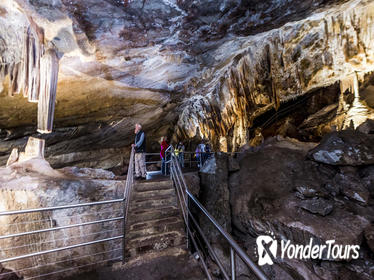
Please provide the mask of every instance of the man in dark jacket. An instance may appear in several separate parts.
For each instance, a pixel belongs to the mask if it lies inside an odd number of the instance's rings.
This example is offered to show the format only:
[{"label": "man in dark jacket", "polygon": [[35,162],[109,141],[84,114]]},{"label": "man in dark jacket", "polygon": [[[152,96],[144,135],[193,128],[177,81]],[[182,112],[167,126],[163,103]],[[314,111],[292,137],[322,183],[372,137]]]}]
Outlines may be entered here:
[{"label": "man in dark jacket", "polygon": [[131,144],[135,149],[135,179],[146,179],[146,166],[145,162],[146,142],[146,138],[145,134],[142,130],[142,126],[140,124],[136,124],[135,127],[135,144]]}]

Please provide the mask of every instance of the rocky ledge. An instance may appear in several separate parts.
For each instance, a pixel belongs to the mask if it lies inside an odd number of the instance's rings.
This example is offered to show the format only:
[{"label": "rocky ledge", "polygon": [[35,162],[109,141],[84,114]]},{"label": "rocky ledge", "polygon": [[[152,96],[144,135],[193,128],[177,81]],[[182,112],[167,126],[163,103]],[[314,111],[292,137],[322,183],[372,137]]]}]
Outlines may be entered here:
[{"label": "rocky ledge", "polygon": [[[125,182],[115,180],[113,172],[97,169],[80,169],[76,167],[57,170],[51,168],[48,162],[40,158],[36,158],[25,161],[14,163],[5,168],[0,168],[0,211],[20,210],[78,204],[88,202],[93,202],[123,198]],[[120,240],[115,240],[110,242],[96,244],[79,248],[3,263],[0,274],[0,279],[17,279],[15,278],[4,278],[17,276],[26,278],[58,271],[63,273],[56,274],[54,279],[85,271],[92,268],[91,263],[98,263],[104,264],[103,260],[111,260],[121,257]],[[0,239],[0,255],[5,258],[87,242],[122,235],[121,221],[112,221],[78,227],[62,229],[51,232],[38,233],[31,235],[4,239]],[[1,224],[0,235],[4,235],[70,225],[123,216],[123,203],[117,203],[86,207],[82,207],[24,214],[10,215],[0,217]],[[16,271],[12,274],[8,271]]]},{"label": "rocky ledge", "polygon": [[[222,155],[208,161],[199,175],[202,177],[201,198],[207,207],[217,214],[216,218],[230,230],[230,225],[236,237],[247,249],[248,254],[257,260],[258,256],[254,253],[256,246],[255,237],[272,232],[278,240],[290,240],[295,244],[308,244],[311,238],[318,244],[323,244],[328,240],[334,240],[338,244],[361,245],[359,259],[345,261],[323,258],[317,261],[304,261],[276,258],[274,266],[263,266],[265,272],[273,279],[347,279],[373,279],[374,251],[373,243],[374,203],[374,165],[372,161],[374,154],[373,135],[350,130],[334,132],[325,136],[320,144],[303,143],[293,139],[278,137],[269,139],[258,149],[250,149],[234,158]],[[210,232],[210,239],[214,242],[217,252],[225,251],[223,243],[218,241],[215,234]],[[221,176],[220,167],[227,166],[233,161],[237,163],[226,174]],[[251,273],[244,268],[241,273],[245,280]],[[214,192],[226,195],[208,197],[203,195]],[[208,179],[211,184],[203,185]]]}]

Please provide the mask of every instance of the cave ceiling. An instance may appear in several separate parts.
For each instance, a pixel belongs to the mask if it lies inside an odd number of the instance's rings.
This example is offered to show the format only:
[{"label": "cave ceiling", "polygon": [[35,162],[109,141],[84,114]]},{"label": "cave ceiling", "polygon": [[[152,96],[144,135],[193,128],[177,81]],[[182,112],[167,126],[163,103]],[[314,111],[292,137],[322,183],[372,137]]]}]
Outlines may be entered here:
[{"label": "cave ceiling", "polygon": [[[22,59],[22,40],[25,29],[34,24],[44,32],[44,46],[53,46],[60,58],[53,133],[43,136],[47,141],[47,154],[52,157],[71,153],[102,149],[120,148],[130,144],[133,137],[133,125],[140,121],[153,140],[165,134],[181,139],[199,137],[208,139],[224,151],[236,149],[248,141],[248,129],[252,126],[254,118],[269,109],[319,88],[328,87],[354,77],[361,83],[374,67],[374,24],[374,2],[366,0],[343,1],[313,0],[243,1],[205,0],[156,0],[134,1],[106,0],[5,0],[0,3],[0,63],[9,65]],[[9,80],[5,75],[0,82],[0,155],[10,154],[11,148],[25,143],[27,135],[36,135],[37,106],[20,95],[9,96]]]}]

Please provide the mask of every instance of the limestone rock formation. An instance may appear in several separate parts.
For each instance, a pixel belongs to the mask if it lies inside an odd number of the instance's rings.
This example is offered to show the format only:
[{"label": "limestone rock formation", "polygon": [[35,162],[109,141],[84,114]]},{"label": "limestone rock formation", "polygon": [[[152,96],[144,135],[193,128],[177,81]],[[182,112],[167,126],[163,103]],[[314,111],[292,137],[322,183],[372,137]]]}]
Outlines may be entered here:
[{"label": "limestone rock formation", "polygon": [[19,156],[18,151],[18,149],[16,148],[14,148],[11,153],[8,160],[7,161],[6,167],[7,166],[8,166],[18,161]]},{"label": "limestone rock formation", "polygon": [[[200,187],[199,200],[213,216],[224,229],[229,232],[231,231],[231,219],[230,198],[228,188],[228,158],[227,154],[220,153],[210,157],[204,164],[200,172]],[[200,222],[204,231],[208,233],[209,240],[214,243],[220,243],[220,235],[215,228],[205,216],[200,213],[198,214],[202,216]]]},{"label": "limestone rock formation", "polygon": [[[80,169],[76,168],[70,169],[54,170],[43,158],[35,158],[27,161],[14,163],[8,167],[0,168],[0,199],[1,211],[20,210],[45,207],[77,204],[123,198],[125,182],[113,180],[114,174],[105,170]],[[56,278],[82,272],[92,267],[92,263],[105,264],[106,259],[115,259],[121,256],[120,240],[87,246],[10,262],[2,263],[3,268],[17,271],[18,276],[29,277],[61,271],[61,273],[54,275]],[[58,248],[85,242],[121,235],[122,231],[121,221],[113,221],[72,228],[62,229],[51,232],[38,233],[31,236],[24,236],[4,239],[0,239],[0,251],[2,258],[18,256],[38,251]],[[83,207],[25,214],[20,214],[0,217],[1,223],[0,236],[14,233],[44,229],[75,224],[116,217],[121,217],[123,209],[123,203]],[[0,273],[0,278],[4,277],[10,273]]]},{"label": "limestone rock formation", "polygon": [[[249,150],[237,156],[240,167],[228,175],[231,215],[226,222],[230,221],[235,235],[242,244],[246,244],[247,253],[256,260],[257,256],[252,252],[255,245],[255,238],[259,235],[273,232],[278,239],[289,240],[297,244],[307,244],[312,237],[317,244],[333,239],[339,244],[355,244],[360,245],[360,259],[346,262],[324,258],[319,262],[294,260],[275,258],[275,266],[264,266],[265,272],[274,279],[292,279],[299,277],[303,279],[333,279],[342,277],[371,279],[372,253],[372,219],[374,212],[373,204],[372,179],[373,164],[364,166],[343,166],[337,167],[335,163],[329,164],[316,162],[307,158],[309,151],[314,149],[315,145],[279,137],[266,140],[263,146],[256,150]],[[208,205],[221,213],[221,207],[213,197]],[[208,189],[219,189],[225,186],[225,182],[221,182],[209,185]],[[215,166],[220,166],[227,163],[227,159],[222,158],[215,158]],[[358,140],[363,135],[359,132],[351,131],[352,137]],[[353,147],[356,143],[350,142],[345,142],[346,148]],[[208,174],[201,173],[203,183]],[[332,135],[327,135],[323,142]],[[241,274],[249,273],[244,270]]]},{"label": "limestone rock formation", "polygon": [[[2,280],[16,280],[23,279],[17,275],[17,273],[11,271],[11,270],[4,268],[0,263],[0,276]],[[3,276],[4,275],[6,276]]]},{"label": "limestone rock formation", "polygon": [[368,119],[368,120],[360,125],[357,129],[359,131],[363,133],[370,134],[374,134],[374,120],[370,119]]},{"label": "limestone rock formation", "polygon": [[348,130],[344,130],[344,131],[332,133],[326,136],[316,148],[309,152],[309,156],[315,161],[332,165],[349,165],[353,166],[374,164],[374,136]]},{"label": "limestone rock formation", "polygon": [[313,199],[305,200],[300,203],[300,207],[314,214],[318,214],[322,216],[326,216],[331,213],[333,209],[333,205],[326,200],[325,200],[322,198],[315,198],[317,199]]},{"label": "limestone rock formation", "polygon": [[[9,96],[15,85],[21,85],[23,80],[20,74],[25,72],[21,66],[23,34],[28,34],[29,25],[38,31],[28,42],[37,39],[46,46],[45,59],[37,60],[43,72],[51,68],[49,79],[41,80],[40,85],[53,91],[53,80],[57,77],[56,55],[60,58],[53,134],[42,137],[46,140],[46,157],[56,166],[62,167],[77,162],[76,157],[80,157],[80,164],[91,167],[93,162],[91,155],[106,162],[103,166],[109,168],[119,164],[118,152],[113,152],[114,161],[108,160],[108,149],[122,149],[125,154],[132,140],[134,123],[141,122],[149,137],[149,151],[159,148],[156,139],[164,135],[182,139],[208,138],[216,150],[232,151],[247,143],[252,136],[250,131],[279,110],[302,97],[312,97],[315,91],[322,91],[331,97],[328,103],[311,101],[316,106],[300,105],[299,110],[313,115],[326,106],[332,105],[326,112],[322,112],[307,124],[323,123],[312,131],[319,137],[335,126],[339,129],[353,122],[356,127],[373,113],[370,103],[374,51],[372,43],[373,31],[370,21],[374,11],[374,4],[370,1],[341,0],[281,1],[217,1],[167,0],[129,1],[126,6],[121,0],[90,0],[77,2],[65,0],[28,1],[24,0],[5,0],[0,5],[0,49],[1,65],[15,65],[14,75],[0,74],[0,162],[4,164],[13,148],[24,145],[28,136],[36,134],[37,110],[45,112],[46,119],[39,117],[39,131],[50,131],[53,110],[41,101],[39,108],[19,95]],[[299,123],[289,123],[287,131],[294,134],[303,129],[302,118]],[[52,105],[54,94],[45,99],[47,103]],[[27,80],[32,84],[38,82],[33,76]],[[35,41],[35,53],[41,51]],[[50,47],[57,52],[52,55]],[[330,120],[324,120],[327,113]],[[365,102],[360,99],[361,92]]]}]

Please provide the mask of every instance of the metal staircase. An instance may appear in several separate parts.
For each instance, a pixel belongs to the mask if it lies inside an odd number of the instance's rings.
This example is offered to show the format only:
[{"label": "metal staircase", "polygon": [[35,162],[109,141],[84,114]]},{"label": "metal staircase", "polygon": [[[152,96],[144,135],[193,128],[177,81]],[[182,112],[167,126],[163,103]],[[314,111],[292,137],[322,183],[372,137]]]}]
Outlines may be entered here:
[{"label": "metal staircase", "polygon": [[[144,182],[133,184],[133,150],[131,156],[125,198],[125,206],[124,253],[124,261],[139,259],[146,255],[158,256],[165,252],[185,252],[187,248],[193,250],[198,256],[208,280],[213,278],[207,263],[209,257],[219,268],[222,279],[232,280],[236,279],[236,257],[239,256],[243,262],[247,265],[258,279],[267,280],[268,278],[229,234],[219,224],[189,191],[177,158],[171,145],[165,153],[170,153],[170,160],[166,163],[170,165],[170,180]],[[230,249],[230,271],[225,267],[211,246],[206,236],[190,210],[191,203],[205,215],[227,242]]]},{"label": "metal staircase", "polygon": [[184,228],[184,224],[177,202],[176,194],[171,180],[167,179],[157,181],[135,182],[132,194],[126,227],[126,233],[125,237],[126,247],[126,253],[125,257],[128,261],[143,257],[146,254],[152,254],[155,256],[161,255],[167,252],[172,254],[181,252],[187,249],[186,244],[186,234]]},{"label": "metal staircase", "polygon": [[[25,274],[28,279],[52,279],[64,273],[89,269],[116,263],[116,269],[109,268],[112,275],[117,273],[118,277],[112,278],[104,273],[104,279],[119,279],[123,280],[132,279],[215,279],[211,274],[210,263],[215,263],[220,271],[219,279],[231,280],[236,279],[236,258],[239,257],[251,270],[258,279],[267,280],[266,276],[229,234],[223,229],[198,200],[190,193],[172,146],[167,151],[170,155],[168,163],[170,167],[170,178],[164,177],[158,180],[140,181],[134,181],[134,148],[131,153],[125,189],[123,197],[111,200],[90,202],[41,208],[17,210],[0,212],[0,218],[13,217],[12,221],[21,220],[16,225],[32,224],[34,228],[22,228],[13,233],[0,236],[0,241],[11,241],[22,239],[26,247],[23,254],[14,254],[9,248],[2,246],[2,255],[1,264],[15,263],[20,265],[16,272]],[[217,255],[195,217],[191,212],[191,206],[207,217],[228,244],[230,259],[230,267],[224,266],[223,261]],[[55,225],[51,223],[52,212],[88,207],[96,207],[96,217],[73,223],[69,222],[64,224]],[[62,252],[78,254],[74,258],[39,264],[33,260],[47,254]],[[63,232],[65,241],[72,241],[63,245],[58,245],[54,242],[51,246],[43,249],[41,245],[51,241],[56,241],[54,232]],[[147,269],[160,272],[158,276],[148,274],[147,278],[138,278]],[[80,252],[74,250],[91,246],[95,254],[84,254],[84,249]],[[26,222],[20,218],[30,214],[46,218],[41,220],[37,218],[31,220],[29,215]],[[190,252],[194,253],[201,263],[202,271],[197,262],[191,262]],[[100,232],[94,232],[88,227],[94,225],[101,225]],[[169,274],[165,271],[160,271],[159,266],[162,262],[169,270]],[[81,261],[85,259],[84,263],[70,267],[72,261]],[[35,241],[38,236],[39,242],[28,244],[31,236]],[[25,260],[35,263],[28,267],[24,267]],[[76,241],[76,231],[79,227],[79,237],[83,240]],[[0,276],[10,275],[15,272],[9,271]],[[39,245],[36,249],[28,245]],[[137,268],[131,267],[131,264],[136,264]],[[121,258],[124,265],[118,262]],[[58,265],[64,264],[60,270]],[[189,271],[194,272],[188,276]],[[120,245],[122,240],[122,249]]]}]

